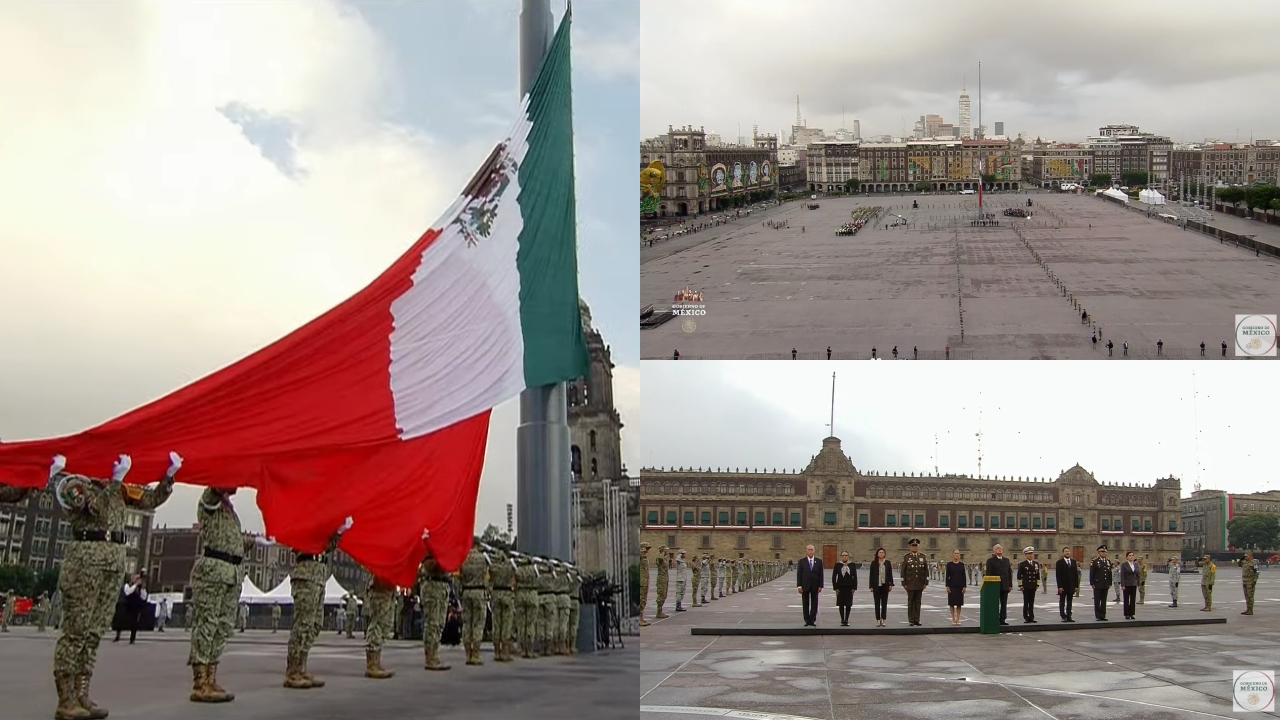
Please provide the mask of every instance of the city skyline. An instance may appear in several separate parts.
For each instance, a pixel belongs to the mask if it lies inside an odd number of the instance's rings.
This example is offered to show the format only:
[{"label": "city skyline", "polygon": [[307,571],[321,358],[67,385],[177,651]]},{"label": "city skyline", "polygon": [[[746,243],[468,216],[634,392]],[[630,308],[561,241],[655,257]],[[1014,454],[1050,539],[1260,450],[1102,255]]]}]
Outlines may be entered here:
[{"label": "city skyline", "polygon": [[[972,100],[972,126],[979,127],[978,62],[983,62],[981,122],[989,129],[1000,119],[1011,138],[1020,134],[1069,142],[1095,134],[1103,125],[1125,123],[1172,138],[1174,142],[1280,140],[1280,102],[1259,89],[1280,86],[1280,67],[1258,61],[1253,49],[1269,45],[1268,29],[1280,23],[1280,5],[1251,0],[1236,10],[1251,21],[1228,35],[1207,36],[1199,19],[1204,8],[1191,2],[1168,2],[1156,16],[1138,7],[1088,1],[1067,6],[988,3],[982,13],[937,0],[919,2],[908,19],[893,5],[882,2],[848,4],[825,0],[761,5],[745,13],[732,0],[712,0],[692,5],[671,0],[650,0],[641,16],[641,140],[665,133],[668,125],[704,127],[728,140],[758,125],[762,133],[790,133],[798,93],[808,127],[831,131],[860,120],[863,137],[908,135],[920,115],[937,114],[958,127],[960,93],[966,85]],[[888,27],[902,25],[902,32],[855,31],[852,42],[821,42],[812,28]],[[735,50],[745,39],[769,37],[768,62],[737,58]],[[1088,39],[1077,45],[1052,40],[1075,37]],[[688,69],[706,68],[715,81]],[[1133,55],[1115,56],[1130,47]]]},{"label": "city skyline", "polygon": [[[976,478],[980,453],[983,476],[1029,477],[1049,481],[1078,463],[1101,483],[1151,485],[1167,475],[1180,478],[1182,498],[1190,497],[1198,477],[1203,488],[1238,493],[1280,490],[1280,484],[1256,471],[1268,462],[1270,410],[1280,393],[1266,384],[1262,365],[1239,366],[1132,363],[1105,366],[1085,363],[903,363],[752,361],[703,363],[650,363],[645,366],[646,391],[641,401],[645,468],[734,468],[792,472],[803,469],[831,432],[832,372],[836,371],[834,433],[860,472],[934,474],[963,474]],[[1258,388],[1247,403],[1240,403],[1240,387]]]}]

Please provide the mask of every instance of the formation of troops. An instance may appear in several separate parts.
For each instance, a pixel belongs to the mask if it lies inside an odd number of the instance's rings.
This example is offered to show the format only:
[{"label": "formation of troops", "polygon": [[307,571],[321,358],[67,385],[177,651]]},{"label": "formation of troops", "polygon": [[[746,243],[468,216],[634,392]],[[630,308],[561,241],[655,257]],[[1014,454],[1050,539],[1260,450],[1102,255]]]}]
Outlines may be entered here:
[{"label": "formation of troops", "polygon": [[[55,720],[105,719],[109,713],[89,697],[99,643],[111,619],[121,578],[126,574],[125,509],[154,510],[169,498],[183,458],[170,452],[170,467],[153,487],[123,484],[132,461],[124,454],[114,463],[110,479],[65,473],[66,459],[56,455],[50,469],[48,489],[65,512],[72,531],[59,576],[62,622],[54,654],[54,676],[58,699]],[[424,668],[440,672],[451,668],[439,660],[440,635],[447,619],[449,584],[460,581],[463,608],[462,635],[467,665],[479,665],[487,608],[491,613],[494,661],[512,662],[518,647],[521,658],[575,654],[581,575],[572,564],[485,545],[476,540],[458,572],[445,572],[428,552],[420,565],[418,582],[424,615]],[[241,564],[254,545],[272,545],[274,539],[246,536],[232,501],[236,487],[207,487],[196,506],[202,553],[192,569],[188,620],[193,703],[225,703],[236,697],[218,683],[218,669],[229,636],[241,623]],[[294,615],[289,637],[283,687],[297,689],[321,688],[326,683],[309,671],[309,653],[321,630],[329,556],[353,521],[348,517],[319,553],[295,552],[290,576]],[[398,594],[395,585],[374,576],[364,591],[367,678],[384,679],[394,674],[382,666],[382,648],[392,633]],[[19,503],[43,489],[0,486],[0,503]],[[348,638],[355,618],[356,597],[348,596]],[[4,629],[11,614],[14,593],[6,593]],[[272,606],[272,632],[278,631],[280,607]],[[35,612],[42,631],[46,612]]]},{"label": "formation of troops", "polygon": [[[656,613],[653,618],[661,620],[669,617],[664,611],[670,587],[670,570],[674,568],[676,575],[675,612],[685,612],[684,600],[685,592],[691,588],[692,608],[707,605],[712,601],[749,589],[778,577],[786,569],[786,564],[779,561],[756,560],[744,558],[718,558],[712,553],[705,553],[691,562],[686,559],[686,551],[660,546],[656,562],[657,576],[655,586]],[[649,595],[650,543],[640,542],[640,601],[639,618],[641,627],[650,625],[645,616]],[[688,585],[692,573],[692,586]]]}]

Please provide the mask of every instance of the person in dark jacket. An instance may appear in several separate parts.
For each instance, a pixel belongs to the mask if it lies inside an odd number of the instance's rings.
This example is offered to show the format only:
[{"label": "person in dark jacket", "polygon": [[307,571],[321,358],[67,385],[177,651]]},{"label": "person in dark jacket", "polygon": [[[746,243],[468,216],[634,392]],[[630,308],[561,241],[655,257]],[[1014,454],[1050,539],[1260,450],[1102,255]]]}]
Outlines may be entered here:
[{"label": "person in dark jacket", "polygon": [[986,562],[986,576],[999,576],[1001,585],[1000,606],[1000,625],[1007,625],[1007,598],[1013,587],[1012,567],[1008,558],[1004,557],[1002,545],[996,544],[993,549],[993,554]]},{"label": "person in dark jacket", "polygon": [[1128,551],[1125,562],[1121,564],[1119,572],[1119,582],[1122,587],[1123,597],[1123,610],[1125,618],[1131,620],[1136,619],[1136,598],[1140,577],[1140,571],[1135,560],[1135,552]]},{"label": "person in dark jacket", "polygon": [[878,627],[884,627],[887,616],[887,598],[889,593],[894,585],[891,562],[887,558],[885,549],[881,547],[876,550],[875,558],[870,567],[869,574],[869,586],[872,592],[876,618]]},{"label": "person in dark jacket", "polygon": [[854,593],[857,589],[857,571],[849,561],[849,553],[845,551],[841,553],[840,560],[834,567],[832,573],[832,585],[836,592],[836,603],[840,614],[842,626],[848,626],[848,622]]},{"label": "person in dark jacket", "polygon": [[1024,597],[1023,609],[1024,623],[1037,623],[1034,617],[1034,601],[1037,587],[1041,577],[1040,564],[1034,560],[1034,546],[1029,546],[1023,549],[1025,558],[1017,567],[1017,578]]},{"label": "person in dark jacket", "polygon": [[809,544],[806,548],[806,557],[801,559],[797,564],[797,592],[802,595],[802,607],[804,615],[805,626],[816,626],[818,607],[818,596],[824,584],[822,560],[814,557],[814,546]]},{"label": "person in dark jacket", "polygon": [[946,588],[949,608],[953,625],[961,625],[960,615],[964,600],[964,595],[967,584],[965,564],[960,560],[960,551],[956,548],[952,553],[952,560],[946,564],[944,583]]},{"label": "person in dark jacket", "polygon": [[1062,551],[1062,558],[1058,560],[1055,566],[1056,581],[1059,597],[1060,616],[1063,622],[1075,622],[1072,618],[1072,602],[1074,594],[1078,589],[1080,577],[1079,570],[1075,561],[1071,556],[1069,548],[1064,547]]},{"label": "person in dark jacket", "polygon": [[1112,583],[1112,567],[1106,556],[1107,547],[1104,543],[1097,548],[1098,556],[1091,562],[1089,575],[1090,584],[1093,589],[1095,618],[1102,621],[1106,621],[1106,596]]}]

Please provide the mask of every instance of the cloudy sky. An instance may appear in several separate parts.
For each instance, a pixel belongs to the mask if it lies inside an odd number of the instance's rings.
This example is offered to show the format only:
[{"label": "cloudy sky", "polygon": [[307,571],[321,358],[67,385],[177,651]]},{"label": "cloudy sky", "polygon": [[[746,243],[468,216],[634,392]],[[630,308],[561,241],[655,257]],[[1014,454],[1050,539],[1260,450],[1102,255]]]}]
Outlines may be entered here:
[{"label": "cloudy sky", "polygon": [[1280,140],[1280,95],[1263,89],[1280,87],[1280,63],[1264,59],[1280,24],[1280,4],[1269,0],[1239,0],[1211,26],[1205,22],[1209,5],[1200,0],[1168,0],[1158,3],[1127,3],[1102,0],[1043,2],[920,0],[905,4],[883,0],[699,0],[645,0],[641,21],[641,139],[664,133],[669,124],[704,126],[730,140],[759,122],[762,132],[791,131],[797,94],[809,126],[832,130],[840,127],[843,106],[849,129],[858,118],[863,136],[904,133],[923,114],[937,114],[958,125],[958,99],[966,73],[977,127],[977,64],[982,60],[983,120],[994,134],[994,121],[1003,121],[1008,136],[1023,132],[1064,141],[1081,139],[1106,124],[1127,123],[1183,141],[1256,137]]},{"label": "cloudy sky", "polygon": [[[451,202],[518,113],[518,0],[379,2],[302,1],[178,3],[0,2],[0,276],[0,437],[12,440],[77,432],[176,389],[277,339],[359,290],[406,250]],[[638,412],[637,247],[634,241],[634,178],[615,169],[632,165],[638,110],[638,0],[580,0],[574,4],[574,93],[581,289],[618,365],[615,396],[625,422]],[[495,410],[476,524],[505,524],[505,503],[514,501],[516,400]],[[196,490],[189,488],[159,512],[158,523],[190,524]],[[639,466],[637,424],[631,422],[623,437],[624,461]],[[261,527],[256,513],[245,513],[247,525]],[[558,18],[566,2],[551,2]]]},{"label": "cloudy sky", "polygon": [[803,469],[829,434],[832,372],[836,371],[835,434],[859,471],[933,473],[935,465],[943,473],[978,475],[978,431],[981,426],[982,474],[1054,478],[1078,462],[1100,481],[1147,484],[1170,474],[1181,479],[1184,498],[1199,477],[1203,488],[1243,493],[1280,488],[1274,473],[1274,415],[1280,396],[1269,364],[1261,363],[1140,362],[1099,364],[1084,362],[880,362],[704,361],[684,363],[645,363],[642,413],[645,467],[735,467]]}]

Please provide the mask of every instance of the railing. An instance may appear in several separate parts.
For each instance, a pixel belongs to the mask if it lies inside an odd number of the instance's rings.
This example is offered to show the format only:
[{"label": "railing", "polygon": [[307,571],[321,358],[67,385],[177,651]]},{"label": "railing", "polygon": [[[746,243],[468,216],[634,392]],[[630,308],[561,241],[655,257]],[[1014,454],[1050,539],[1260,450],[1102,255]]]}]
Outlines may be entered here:
[{"label": "railing", "polygon": [[[681,353],[679,360],[822,360],[826,359],[837,360],[872,360],[871,351],[861,352],[832,352],[829,358],[824,350],[822,352],[798,352],[794,358],[790,353],[761,353],[734,355],[688,355]],[[898,360],[918,359],[923,360],[969,360],[986,358],[974,350],[961,348],[951,348],[948,355],[948,350],[920,350],[915,357],[912,351],[899,351]],[[892,354],[877,350],[876,360],[894,360]],[[646,360],[665,359],[674,359],[673,355],[661,357],[645,357]]]}]

